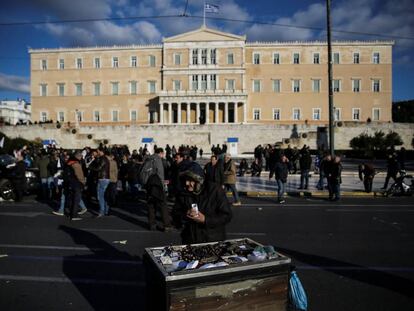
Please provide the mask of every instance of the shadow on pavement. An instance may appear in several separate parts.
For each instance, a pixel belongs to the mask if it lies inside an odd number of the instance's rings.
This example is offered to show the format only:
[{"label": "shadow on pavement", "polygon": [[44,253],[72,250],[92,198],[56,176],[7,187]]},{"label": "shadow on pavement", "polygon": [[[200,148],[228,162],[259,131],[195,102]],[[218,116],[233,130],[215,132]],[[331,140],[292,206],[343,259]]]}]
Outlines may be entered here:
[{"label": "shadow on pavement", "polygon": [[[96,235],[86,231],[62,225],[58,228],[71,236],[74,242],[78,245],[86,246],[92,252],[86,255],[77,255],[65,257],[63,261],[63,272],[72,282],[83,296],[89,303],[93,310],[142,310],[145,306],[145,295],[144,276],[141,258],[137,256],[132,256],[125,252],[120,251]],[[75,302],[72,306],[76,307]]]},{"label": "shadow on pavement", "polygon": [[310,265],[320,269],[334,273],[350,279],[352,279],[372,285],[381,287],[398,293],[404,295],[409,298],[414,298],[414,291],[411,289],[414,288],[414,281],[386,272],[377,270],[374,268],[361,266],[325,257],[303,253],[298,251],[282,248],[277,248],[281,253],[291,257],[296,260]]}]

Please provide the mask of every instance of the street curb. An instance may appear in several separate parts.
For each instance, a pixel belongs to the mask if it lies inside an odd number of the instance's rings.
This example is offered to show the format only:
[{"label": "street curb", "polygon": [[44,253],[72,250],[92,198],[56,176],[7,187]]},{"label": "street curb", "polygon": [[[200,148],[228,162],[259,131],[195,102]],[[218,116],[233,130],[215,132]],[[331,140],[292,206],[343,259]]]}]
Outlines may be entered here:
[{"label": "street curb", "polygon": [[[284,194],[291,197],[328,197],[328,191],[293,191]],[[380,197],[385,196],[380,192],[374,192],[368,193],[361,191],[341,191],[341,197]],[[243,196],[252,197],[277,197],[277,191],[240,191],[239,194]]]}]

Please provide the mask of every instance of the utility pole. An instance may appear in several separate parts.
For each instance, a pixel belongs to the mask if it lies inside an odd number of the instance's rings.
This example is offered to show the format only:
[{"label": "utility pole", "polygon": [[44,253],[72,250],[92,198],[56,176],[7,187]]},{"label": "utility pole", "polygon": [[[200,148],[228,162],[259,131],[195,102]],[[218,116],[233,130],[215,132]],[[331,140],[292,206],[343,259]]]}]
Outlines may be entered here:
[{"label": "utility pole", "polygon": [[334,116],[333,95],[332,78],[333,74],[332,67],[332,58],[331,35],[331,31],[330,8],[330,4],[331,0],[326,0],[327,18],[327,32],[328,54],[328,79],[329,101],[329,146],[330,154],[333,156],[335,152],[334,139]]}]

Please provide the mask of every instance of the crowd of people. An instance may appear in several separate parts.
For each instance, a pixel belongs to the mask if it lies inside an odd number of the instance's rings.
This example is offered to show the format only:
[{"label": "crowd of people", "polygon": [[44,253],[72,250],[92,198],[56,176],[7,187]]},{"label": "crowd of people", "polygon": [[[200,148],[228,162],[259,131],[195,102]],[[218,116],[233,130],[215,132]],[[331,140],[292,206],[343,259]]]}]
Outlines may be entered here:
[{"label": "crowd of people", "polygon": [[[309,146],[304,145],[301,149],[288,147],[284,150],[276,145],[257,146],[254,151],[254,159],[250,166],[245,158],[237,165],[227,150],[227,145],[212,145],[210,159],[204,166],[196,159],[203,156],[203,150],[194,146],[168,146],[162,148],[155,146],[149,150],[146,145],[132,152],[125,146],[115,146],[109,147],[102,145],[95,149],[87,147],[81,150],[70,151],[53,147],[37,149],[25,147],[15,152],[16,161],[14,186],[17,200],[21,200],[25,191],[24,184],[25,169],[30,167],[38,170],[41,186],[39,193],[39,199],[52,204],[54,208],[53,213],[59,216],[67,215],[71,220],[81,220],[83,214],[90,210],[99,218],[109,215],[112,207],[117,205],[117,201],[121,194],[134,200],[144,195],[148,212],[148,230],[171,231],[181,227],[184,242],[206,242],[225,236],[224,226],[231,220],[231,205],[240,207],[241,203],[236,185],[237,176],[243,176],[249,172],[253,177],[260,176],[263,170],[269,171],[269,179],[275,179],[278,189],[278,203],[284,203],[286,184],[290,174],[300,173],[300,184],[298,189],[309,190],[309,178],[312,167],[319,175],[318,189],[322,190],[327,187],[330,200],[339,200],[342,168],[340,157],[320,152],[313,162]],[[390,179],[396,179],[398,171],[405,166],[405,157],[403,148],[398,155],[393,149],[389,155],[384,189],[387,187]],[[364,162],[359,167],[359,175],[367,192],[372,191],[372,184],[375,173],[372,163]],[[161,214],[161,223],[157,225],[156,212]],[[231,191],[233,199],[227,199],[226,191]],[[172,202],[174,207],[170,211],[167,202]]]}]

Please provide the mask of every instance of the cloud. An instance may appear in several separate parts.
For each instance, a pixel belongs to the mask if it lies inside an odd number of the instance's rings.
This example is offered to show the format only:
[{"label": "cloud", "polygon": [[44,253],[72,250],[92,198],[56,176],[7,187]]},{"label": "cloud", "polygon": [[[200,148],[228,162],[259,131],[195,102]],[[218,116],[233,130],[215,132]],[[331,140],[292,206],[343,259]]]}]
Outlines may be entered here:
[{"label": "cloud", "polygon": [[0,73],[0,91],[14,91],[24,93],[30,93],[30,90],[29,79],[25,77],[22,77],[13,75],[9,75],[2,73]]}]

